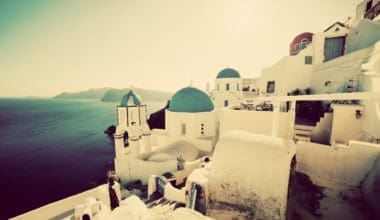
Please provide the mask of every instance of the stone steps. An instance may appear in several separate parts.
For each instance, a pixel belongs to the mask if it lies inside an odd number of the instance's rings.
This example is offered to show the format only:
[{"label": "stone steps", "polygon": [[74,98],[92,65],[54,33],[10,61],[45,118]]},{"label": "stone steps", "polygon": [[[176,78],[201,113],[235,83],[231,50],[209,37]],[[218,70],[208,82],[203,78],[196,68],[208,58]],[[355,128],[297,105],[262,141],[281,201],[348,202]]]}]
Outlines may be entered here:
[{"label": "stone steps", "polygon": [[294,138],[298,140],[298,141],[309,142],[311,141],[310,135],[312,134],[315,128],[315,126],[305,125],[296,124],[294,128]]},{"label": "stone steps", "polygon": [[294,139],[298,140],[296,141],[311,142],[311,138],[308,136],[307,136],[296,134],[294,137]]},{"label": "stone steps", "polygon": [[177,202],[164,199],[160,199],[160,201],[152,204],[154,205],[149,207],[149,215],[151,219],[168,219],[168,218],[174,211],[177,204]]},{"label": "stone steps", "polygon": [[156,195],[156,197],[154,197],[145,201],[146,206],[149,210],[149,215],[150,219],[168,219],[170,216],[174,211],[179,204],[178,202],[169,200],[165,198],[160,196],[160,197]]}]

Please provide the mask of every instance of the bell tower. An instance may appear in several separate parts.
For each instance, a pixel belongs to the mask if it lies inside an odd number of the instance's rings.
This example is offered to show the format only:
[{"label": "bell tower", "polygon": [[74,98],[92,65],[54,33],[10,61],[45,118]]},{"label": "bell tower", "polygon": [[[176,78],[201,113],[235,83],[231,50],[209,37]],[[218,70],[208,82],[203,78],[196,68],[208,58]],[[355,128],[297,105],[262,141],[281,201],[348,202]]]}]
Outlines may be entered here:
[{"label": "bell tower", "polygon": [[[141,152],[151,152],[150,139],[150,131],[149,127],[147,123],[147,118],[146,105],[141,104],[141,99],[132,90],[125,94],[122,98],[119,106],[117,106],[117,119],[118,123],[115,135],[115,147],[116,157],[126,154],[128,152],[131,152],[134,157],[139,157]],[[126,135],[127,139],[124,140]],[[139,148],[143,147],[143,149]]]}]

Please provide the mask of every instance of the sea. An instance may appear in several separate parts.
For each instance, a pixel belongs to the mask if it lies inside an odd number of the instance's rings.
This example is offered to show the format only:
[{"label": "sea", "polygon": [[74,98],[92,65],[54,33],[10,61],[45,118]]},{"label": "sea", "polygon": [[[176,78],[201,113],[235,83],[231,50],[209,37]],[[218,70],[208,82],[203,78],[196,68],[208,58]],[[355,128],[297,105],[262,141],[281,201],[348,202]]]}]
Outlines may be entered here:
[{"label": "sea", "polygon": [[[107,171],[113,170],[114,149],[112,140],[103,132],[111,124],[117,125],[116,107],[118,103],[108,103],[95,100],[80,100],[29,98],[0,98],[0,219],[6,219],[26,212],[47,204],[81,192],[99,185],[105,183]],[[148,114],[152,113],[164,107],[167,101],[158,102],[146,102]]]}]

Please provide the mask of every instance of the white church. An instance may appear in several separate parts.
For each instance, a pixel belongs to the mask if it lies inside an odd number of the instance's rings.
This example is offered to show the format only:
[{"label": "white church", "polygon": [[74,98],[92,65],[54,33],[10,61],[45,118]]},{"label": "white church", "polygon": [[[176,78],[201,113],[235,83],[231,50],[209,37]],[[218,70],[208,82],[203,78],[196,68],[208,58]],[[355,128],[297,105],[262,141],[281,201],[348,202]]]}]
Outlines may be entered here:
[{"label": "white church", "polygon": [[217,108],[220,108],[239,103],[242,98],[242,79],[238,71],[231,68],[225,68],[217,74],[215,82],[214,89],[211,94],[213,102]]},{"label": "white church", "polygon": [[213,102],[208,94],[194,87],[186,87],[179,90],[171,97],[169,107],[165,112],[165,129],[156,129],[150,130],[147,121],[146,106],[142,104],[141,99],[133,91],[129,91],[122,99],[120,104],[117,108],[118,116],[118,124],[114,135],[115,139],[115,171],[121,178],[124,181],[139,179],[146,182],[152,173],[161,173],[177,170],[177,157],[180,156],[189,161],[195,160],[205,155],[210,155],[216,140],[216,113]]}]

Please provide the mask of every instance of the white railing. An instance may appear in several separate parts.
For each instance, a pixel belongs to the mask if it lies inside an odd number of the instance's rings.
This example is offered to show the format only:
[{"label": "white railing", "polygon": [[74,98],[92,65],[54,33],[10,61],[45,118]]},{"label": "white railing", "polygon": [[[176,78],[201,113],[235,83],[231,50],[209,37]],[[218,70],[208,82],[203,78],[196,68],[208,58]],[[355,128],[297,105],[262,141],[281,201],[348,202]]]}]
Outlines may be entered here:
[{"label": "white railing", "polygon": [[[290,112],[289,133],[288,138],[292,140],[294,135],[295,113],[296,101],[321,101],[344,100],[380,100],[380,92],[355,92],[351,93],[342,93],[320,94],[309,95],[287,96],[259,96],[249,99],[255,102],[255,101],[264,102],[269,102],[273,105],[272,136],[278,136],[279,117],[280,109],[280,104],[286,102],[290,102]],[[227,109],[232,110],[237,110],[237,105],[227,107]]]},{"label": "white railing", "polygon": [[340,100],[373,100],[380,99],[380,92],[355,92],[351,93],[341,93],[319,94],[309,95],[287,96],[258,96],[252,99],[255,99],[253,100],[268,101],[273,101],[273,102],[277,101],[281,102],[292,101],[319,101]]}]

